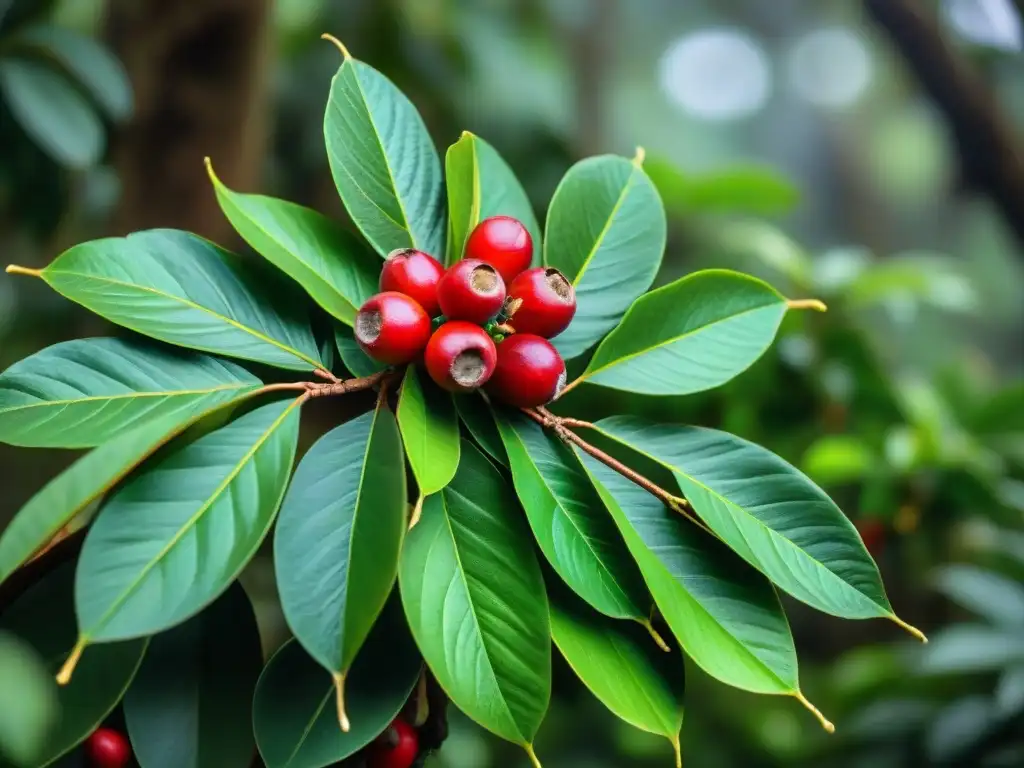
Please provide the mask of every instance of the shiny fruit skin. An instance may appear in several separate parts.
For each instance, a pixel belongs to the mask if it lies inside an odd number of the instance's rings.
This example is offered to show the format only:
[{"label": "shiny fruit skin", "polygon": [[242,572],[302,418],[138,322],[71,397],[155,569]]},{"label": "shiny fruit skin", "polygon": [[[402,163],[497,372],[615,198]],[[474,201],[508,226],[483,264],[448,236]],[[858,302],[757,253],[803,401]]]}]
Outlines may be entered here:
[{"label": "shiny fruit skin", "polygon": [[127,738],[121,733],[113,729],[100,727],[88,737],[85,746],[85,751],[88,757],[89,763],[93,768],[123,768],[129,764],[132,756],[131,748]]},{"label": "shiny fruit skin", "polygon": [[508,322],[518,333],[532,334],[552,339],[568,327],[576,312],[576,298],[574,288],[561,272],[553,268],[537,267],[521,273],[509,286],[508,297],[522,302]]},{"label": "shiny fruit skin", "polygon": [[565,385],[566,373],[565,364],[558,352],[548,340],[536,335],[518,333],[507,338],[498,345],[497,366],[487,386],[487,392],[503,403],[519,407],[534,407],[545,404],[554,399]]},{"label": "shiny fruit skin", "polygon": [[494,216],[484,220],[477,225],[467,239],[463,258],[480,260],[495,267],[506,283],[510,283],[515,277],[530,266],[533,253],[533,242],[530,233],[522,223],[514,218],[506,216]]},{"label": "shiny fruit skin", "polygon": [[428,342],[424,356],[425,365],[429,375],[439,386],[451,392],[470,392],[483,385],[491,378],[496,366],[497,354],[494,342],[483,328],[470,322],[457,320],[447,322],[435,331]]},{"label": "shiny fruit skin", "polygon": [[437,295],[441,310],[447,320],[463,320],[483,325],[500,311],[504,303],[506,295],[505,283],[495,268],[478,260],[465,259],[448,268],[438,285]]},{"label": "shiny fruit skin", "polygon": [[395,719],[386,733],[379,738],[368,751],[368,768],[411,768],[417,759],[419,751],[419,741],[417,731],[402,719]]},{"label": "shiny fruit skin", "polygon": [[356,339],[362,349],[373,359],[392,365],[398,365],[417,359],[427,343],[431,330],[431,321],[423,307],[411,297],[395,292],[385,292],[376,295],[367,300],[357,313],[354,331]]},{"label": "shiny fruit skin", "polygon": [[438,260],[426,253],[415,249],[396,249],[389,254],[380,273],[379,287],[382,292],[396,292],[405,294],[418,302],[431,318],[441,313],[437,297],[437,285],[445,271],[443,266]]}]

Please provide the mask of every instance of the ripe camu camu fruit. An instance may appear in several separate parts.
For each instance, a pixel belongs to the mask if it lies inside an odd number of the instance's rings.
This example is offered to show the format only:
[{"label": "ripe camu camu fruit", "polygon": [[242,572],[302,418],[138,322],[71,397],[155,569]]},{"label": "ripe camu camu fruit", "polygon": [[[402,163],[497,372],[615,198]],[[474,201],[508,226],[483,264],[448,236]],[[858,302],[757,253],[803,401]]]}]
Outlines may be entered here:
[{"label": "ripe camu camu fruit", "polygon": [[576,298],[573,286],[559,270],[553,268],[537,267],[523,272],[514,279],[508,289],[509,298],[520,302],[508,324],[519,333],[533,334],[546,338],[553,338],[568,327],[576,312]]},{"label": "ripe camu camu fruit", "polygon": [[404,294],[418,302],[431,318],[441,313],[437,297],[437,285],[444,273],[444,268],[438,260],[426,253],[412,248],[394,250],[389,254],[380,274],[379,287],[382,292],[396,292]]},{"label": "ripe camu camu fruit", "polygon": [[482,327],[466,321],[455,320],[444,323],[430,338],[424,356],[426,368],[431,378],[442,388],[452,392],[469,392],[485,384],[491,377],[495,369],[497,354],[494,342]]},{"label": "ripe camu camu fruit", "polygon": [[423,307],[410,297],[398,292],[385,292],[373,296],[363,304],[356,316],[354,334],[359,345],[371,358],[392,365],[407,363],[417,358],[425,347],[431,333],[431,321]]},{"label": "ripe camu camu fruit", "polygon": [[533,242],[530,233],[520,221],[508,216],[494,216],[484,220],[474,228],[465,245],[464,258],[478,260],[494,266],[507,284],[530,265],[533,253]]},{"label": "ripe camu camu fruit", "polygon": [[389,727],[372,745],[368,750],[368,768],[411,768],[417,759],[419,751],[419,738],[416,730],[402,719],[398,718],[393,721]]},{"label": "ripe camu camu fruit", "polygon": [[118,731],[110,728],[99,728],[88,737],[84,746],[90,765],[94,768],[123,768],[129,764],[132,756],[131,748],[126,737]]},{"label": "ripe camu camu fruit", "polygon": [[494,267],[474,259],[465,259],[458,262],[448,269],[438,284],[437,293],[441,311],[448,320],[462,320],[479,324],[484,324],[500,311],[506,298],[506,287],[503,279]]},{"label": "ripe camu camu fruit", "polygon": [[560,355],[550,342],[537,335],[517,333],[505,339],[497,348],[497,363],[486,390],[501,402],[518,407],[534,407],[545,404],[554,399],[565,385],[566,377],[565,365]]}]

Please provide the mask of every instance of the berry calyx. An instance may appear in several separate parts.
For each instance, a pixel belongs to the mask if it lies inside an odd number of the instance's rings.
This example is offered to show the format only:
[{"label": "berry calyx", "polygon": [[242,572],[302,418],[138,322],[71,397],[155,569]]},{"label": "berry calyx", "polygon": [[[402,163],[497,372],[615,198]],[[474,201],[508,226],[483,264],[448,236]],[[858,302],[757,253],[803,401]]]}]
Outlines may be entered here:
[{"label": "berry calyx", "polygon": [[495,369],[497,354],[494,342],[482,327],[466,321],[448,321],[431,336],[427,345],[424,357],[427,370],[432,379],[441,387],[452,392],[468,392],[480,387],[490,379]]},{"label": "berry calyx", "polygon": [[132,755],[131,747],[126,737],[118,731],[108,728],[99,728],[90,735],[85,744],[85,749],[90,765],[94,768],[123,768],[130,762]]},{"label": "berry calyx", "polygon": [[530,233],[519,220],[508,216],[494,216],[481,221],[474,229],[466,241],[464,258],[480,260],[495,267],[506,283],[510,283],[517,275],[530,266],[533,253],[533,242]]},{"label": "berry calyx", "polygon": [[368,768],[411,768],[417,759],[419,751],[419,738],[416,730],[402,719],[395,719],[387,730],[376,740],[368,751]]},{"label": "berry calyx", "polygon": [[437,297],[437,285],[445,271],[443,266],[438,260],[426,253],[415,249],[396,249],[389,254],[380,273],[379,287],[381,291],[403,293],[418,302],[431,318],[441,313]]},{"label": "berry calyx", "polygon": [[551,339],[567,328],[576,312],[576,299],[574,287],[559,270],[548,267],[538,267],[524,271],[513,281],[508,290],[509,299],[521,302],[507,323],[519,333],[533,334]]},{"label": "berry calyx", "polygon": [[495,267],[477,260],[464,259],[447,270],[438,284],[437,294],[442,313],[451,320],[463,320],[483,325],[502,309],[506,295],[505,283]]},{"label": "berry calyx", "polygon": [[546,404],[555,398],[566,384],[566,371],[563,359],[550,342],[538,335],[517,333],[505,339],[497,348],[497,365],[485,389],[497,399],[507,404],[519,407],[534,407]]},{"label": "berry calyx", "polygon": [[411,297],[397,292],[385,292],[373,296],[363,304],[356,316],[354,334],[359,346],[373,359],[392,365],[407,363],[417,358],[429,340],[431,329],[431,321],[423,307]]}]

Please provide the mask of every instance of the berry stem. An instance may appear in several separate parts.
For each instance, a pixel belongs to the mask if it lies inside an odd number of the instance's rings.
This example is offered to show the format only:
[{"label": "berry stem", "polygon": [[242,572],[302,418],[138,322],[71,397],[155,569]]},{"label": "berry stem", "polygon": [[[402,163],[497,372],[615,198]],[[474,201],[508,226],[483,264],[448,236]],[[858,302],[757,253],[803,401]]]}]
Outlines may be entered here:
[{"label": "berry stem", "polygon": [[[358,391],[366,390],[383,383],[392,376],[392,372],[385,370],[373,374],[369,376],[324,383],[314,382],[304,382],[299,385],[308,390],[308,394],[310,398],[342,395]],[[300,387],[293,385],[289,386],[269,385],[273,387],[296,389]]]}]

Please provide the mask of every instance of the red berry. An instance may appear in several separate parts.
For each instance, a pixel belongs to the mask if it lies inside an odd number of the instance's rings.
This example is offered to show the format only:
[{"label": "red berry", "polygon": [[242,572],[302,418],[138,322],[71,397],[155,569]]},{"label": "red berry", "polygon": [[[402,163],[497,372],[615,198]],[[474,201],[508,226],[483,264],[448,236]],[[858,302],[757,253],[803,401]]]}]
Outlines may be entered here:
[{"label": "red berry", "polygon": [[448,268],[438,285],[437,294],[441,309],[446,318],[450,320],[464,320],[480,324],[485,323],[499,312],[505,300],[506,293],[505,284],[495,267],[477,260],[465,259]]},{"label": "red berry", "polygon": [[360,346],[370,357],[385,363],[395,365],[409,362],[416,358],[424,348],[430,336],[432,322],[423,307],[413,299],[401,293],[393,292],[383,292],[368,299],[357,313],[354,330],[356,339]]},{"label": "red berry", "polygon": [[869,553],[874,556],[880,555],[884,548],[887,533],[885,524],[876,518],[865,518],[856,521],[855,525]]},{"label": "red berry", "polygon": [[505,339],[497,346],[497,364],[493,375],[487,385],[487,391],[503,402],[517,407],[533,407],[545,404],[553,400],[565,385],[566,377],[565,364],[558,352],[549,341],[537,335],[517,333]]},{"label": "red berry", "polygon": [[576,311],[576,298],[573,286],[559,270],[553,268],[537,267],[526,271],[515,278],[509,287],[509,298],[522,301],[508,322],[518,333],[536,334],[545,338],[552,338],[567,329]]},{"label": "red berry", "polygon": [[389,254],[380,274],[379,287],[381,291],[392,291],[405,294],[416,300],[431,318],[441,313],[437,298],[437,285],[444,272],[444,268],[438,260],[426,253],[413,249],[396,249]]},{"label": "red berry", "polygon": [[376,740],[368,751],[368,768],[411,768],[418,756],[419,750],[419,741],[417,731],[410,725],[403,720],[397,719],[392,722],[387,731]]},{"label": "red berry", "polygon": [[533,253],[533,242],[530,233],[520,221],[508,216],[494,216],[484,220],[476,226],[466,241],[464,258],[480,260],[495,267],[506,283],[511,282],[517,275],[530,266]]},{"label": "red berry", "polygon": [[473,390],[487,382],[495,370],[497,355],[494,342],[482,327],[466,321],[449,321],[440,327],[430,339],[425,352],[425,365],[430,376],[440,387],[453,392],[465,392]]},{"label": "red berry", "polygon": [[126,737],[116,730],[101,727],[92,733],[88,738],[85,744],[85,750],[91,765],[95,768],[123,768],[130,762],[132,755],[131,747]]}]

